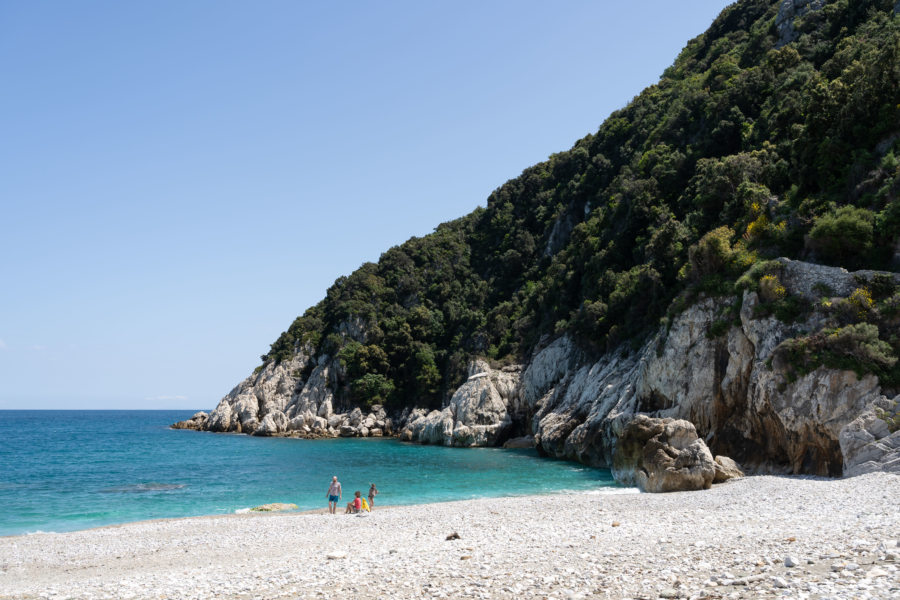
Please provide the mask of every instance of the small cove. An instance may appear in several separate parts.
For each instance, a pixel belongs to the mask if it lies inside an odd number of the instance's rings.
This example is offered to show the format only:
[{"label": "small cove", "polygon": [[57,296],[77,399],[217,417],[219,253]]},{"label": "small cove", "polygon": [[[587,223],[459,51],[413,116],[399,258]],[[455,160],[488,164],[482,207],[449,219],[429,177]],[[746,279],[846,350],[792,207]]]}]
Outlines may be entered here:
[{"label": "small cove", "polygon": [[312,440],[269,438],[168,429],[169,424],[189,417],[193,411],[0,411],[0,464],[5,465],[0,481],[0,501],[5,509],[0,516],[0,535],[73,530],[148,519],[224,514],[271,502],[291,502],[304,511],[326,506],[325,490],[333,474],[342,481],[345,503],[357,489],[365,495],[371,481],[381,490],[376,503],[396,505],[427,503],[486,497],[513,497],[519,495],[586,491],[615,486],[609,471],[539,457],[535,450],[465,449],[405,444],[392,439],[344,439]]}]

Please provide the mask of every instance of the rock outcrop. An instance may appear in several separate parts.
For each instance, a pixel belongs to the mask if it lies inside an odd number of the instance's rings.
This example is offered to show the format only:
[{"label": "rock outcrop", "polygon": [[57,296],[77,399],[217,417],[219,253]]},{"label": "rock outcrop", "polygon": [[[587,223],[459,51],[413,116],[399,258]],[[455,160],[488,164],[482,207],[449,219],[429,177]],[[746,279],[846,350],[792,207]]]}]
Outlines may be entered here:
[{"label": "rock outcrop", "polygon": [[715,462],[707,446],[698,436],[694,425],[684,420],[651,418],[644,415],[638,415],[628,423],[617,441],[613,455],[612,472],[617,481],[626,485],[633,485],[647,492],[691,491],[710,488],[716,475]]},{"label": "rock outcrop", "polygon": [[174,429],[187,429],[200,430],[204,429],[208,419],[208,413],[201,411],[196,413],[189,419],[175,423],[171,427]]},{"label": "rock outcrop", "polygon": [[844,457],[844,476],[854,476],[876,471],[886,471],[900,473],[900,394],[893,399],[881,398],[869,406],[855,419],[842,429],[840,436],[841,449]]},{"label": "rock outcrop", "polygon": [[[399,435],[403,440],[452,446],[499,446],[511,437],[529,435],[540,453],[612,469],[623,482],[641,478],[627,473],[646,472],[645,489],[675,489],[674,472],[687,468],[695,485],[740,475],[738,464],[712,461],[711,455],[730,457],[752,472],[799,473],[836,476],[879,469],[899,470],[896,402],[886,398],[876,377],[822,367],[791,378],[774,351],[783,341],[822,329],[828,315],[814,308],[794,323],[785,323],[768,314],[756,292],[745,291],[735,312],[735,298],[703,298],[675,317],[637,352],[624,348],[593,360],[567,335],[541,343],[526,363],[494,369],[484,360],[473,360],[467,378],[441,410],[408,409],[390,416],[382,407],[337,409],[342,373],[340,362],[326,355],[312,357],[312,348],[298,348],[293,360],[266,366],[233,389],[206,418],[199,413],[179,426],[219,431],[310,437]],[[846,297],[878,275],[900,283],[900,275],[840,269],[779,258],[778,273],[786,292],[818,307],[825,289],[831,298]],[[617,444],[641,414],[656,419],[682,420],[692,424],[708,451],[686,444],[643,441],[657,454],[656,466],[615,467]],[[345,326],[346,334],[366,338],[363,323]]]},{"label": "rock outcrop", "polygon": [[504,441],[504,437],[512,427],[512,418],[509,411],[517,402],[519,373],[517,368],[498,371],[493,371],[485,361],[477,360],[470,365],[468,379],[454,393],[447,407],[407,419],[406,424],[400,435],[401,439],[426,443],[465,447],[498,445]]},{"label": "rock outcrop", "polygon": [[[299,350],[292,360],[276,364],[270,363],[243,381],[224,397],[210,414],[198,413],[188,420],[174,424],[173,428],[243,433],[261,436],[279,436],[312,438],[335,437],[378,437],[394,434],[394,423],[381,405],[370,406],[365,413],[358,407],[343,413],[334,413],[334,391],[338,384],[340,365],[325,354],[313,360],[310,347]],[[359,335],[359,323],[351,323],[345,328]],[[304,378],[303,372],[310,373]]]},{"label": "rock outcrop", "polygon": [[821,10],[824,6],[827,0],[782,0],[775,21],[775,27],[778,34],[778,40],[776,44],[776,48],[780,48],[798,39],[799,35],[794,26],[794,20],[802,16],[811,11]]}]

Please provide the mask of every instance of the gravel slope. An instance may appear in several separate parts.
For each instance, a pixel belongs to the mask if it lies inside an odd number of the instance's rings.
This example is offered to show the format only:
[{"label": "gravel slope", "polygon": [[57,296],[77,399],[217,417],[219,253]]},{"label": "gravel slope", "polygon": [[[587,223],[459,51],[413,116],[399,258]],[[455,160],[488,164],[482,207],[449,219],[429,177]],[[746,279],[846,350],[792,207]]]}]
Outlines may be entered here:
[{"label": "gravel slope", "polygon": [[[0,538],[0,598],[559,598],[900,598],[900,476],[877,473],[849,479],[829,480],[757,476],[716,486],[709,491],[665,494],[595,493],[468,501],[383,509],[365,517],[318,514],[238,515],[144,522],[64,534],[45,534]],[[460,539],[446,540],[454,532]]]}]

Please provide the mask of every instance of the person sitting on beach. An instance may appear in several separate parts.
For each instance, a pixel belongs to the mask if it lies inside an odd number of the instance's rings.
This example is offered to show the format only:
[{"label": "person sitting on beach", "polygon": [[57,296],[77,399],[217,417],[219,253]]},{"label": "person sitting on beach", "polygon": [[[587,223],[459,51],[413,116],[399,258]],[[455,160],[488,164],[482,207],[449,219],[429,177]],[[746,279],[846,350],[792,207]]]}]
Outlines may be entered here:
[{"label": "person sitting on beach", "polygon": [[354,501],[348,502],[345,514],[358,513],[360,512],[362,503],[360,491],[356,491]]},{"label": "person sitting on beach", "polygon": [[338,480],[337,476],[333,476],[333,478],[327,493],[329,511],[331,514],[335,514],[337,504],[341,498],[342,494],[341,484]]},{"label": "person sitting on beach", "polygon": [[375,497],[378,493],[378,491],[374,483],[370,483],[370,488],[368,494],[368,503],[370,511],[374,509],[374,505]]}]

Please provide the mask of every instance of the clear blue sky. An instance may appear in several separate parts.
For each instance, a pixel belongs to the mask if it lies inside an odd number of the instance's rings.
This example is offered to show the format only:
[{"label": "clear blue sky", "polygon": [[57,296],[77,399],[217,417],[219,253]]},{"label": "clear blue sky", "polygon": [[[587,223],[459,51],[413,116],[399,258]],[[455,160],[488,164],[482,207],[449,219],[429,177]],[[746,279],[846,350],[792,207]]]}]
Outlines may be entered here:
[{"label": "clear blue sky", "polygon": [[660,76],[689,39],[705,31],[727,0],[619,2],[566,1],[344,2],[265,1],[37,2],[0,2],[0,197],[3,225],[0,241],[0,408],[210,408],[259,363],[259,357],[299,313],[320,300],[333,280],[400,243],[485,204],[490,192],[525,168],[569,147]]}]

